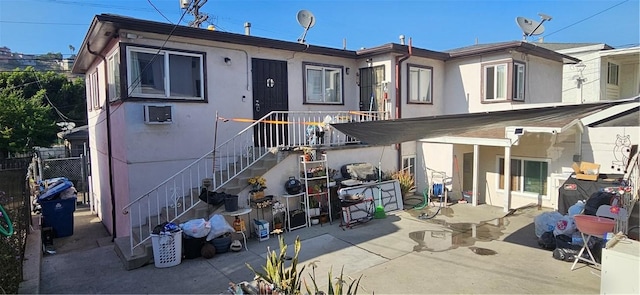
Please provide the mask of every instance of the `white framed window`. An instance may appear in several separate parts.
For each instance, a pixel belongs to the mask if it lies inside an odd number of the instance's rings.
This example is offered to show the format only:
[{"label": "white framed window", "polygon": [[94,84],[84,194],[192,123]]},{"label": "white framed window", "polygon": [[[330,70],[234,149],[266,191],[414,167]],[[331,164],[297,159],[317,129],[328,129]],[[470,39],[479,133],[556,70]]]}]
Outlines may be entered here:
[{"label": "white framed window", "polygon": [[87,98],[87,105],[90,110],[96,110],[100,109],[99,92],[98,85],[98,69],[96,69],[95,72],[89,74],[87,81],[85,82],[87,86],[86,88]]},{"label": "white framed window", "polygon": [[203,54],[133,47],[129,46],[126,51],[127,55],[127,74],[128,96],[148,98],[182,99],[187,100],[204,100],[204,56]]},{"label": "white framed window", "polygon": [[415,167],[416,159],[416,155],[408,155],[402,157],[402,167],[401,171],[405,171],[409,173],[413,178],[413,186],[414,186],[412,190],[409,191],[414,192],[416,191],[415,185],[416,185],[415,175],[416,177],[416,165]]},{"label": "white framed window", "polygon": [[[548,181],[548,160],[517,158],[512,158],[511,163],[510,184],[512,192],[530,193],[545,196],[547,195]],[[498,185],[498,189],[504,190],[504,182],[505,178],[504,167],[504,158],[500,157],[498,160],[498,172],[499,176]]]},{"label": "white framed window", "polygon": [[482,66],[483,71],[482,78],[483,83],[482,87],[483,99],[484,102],[506,101],[524,101],[526,90],[525,86],[526,78],[526,63],[509,60],[504,62],[486,64]]},{"label": "white framed window", "polygon": [[516,101],[524,101],[525,97],[525,64],[516,62],[513,62],[513,72],[512,99]]},{"label": "white framed window", "polygon": [[409,172],[411,175],[415,177],[416,170],[415,166],[416,160],[416,156],[414,155],[409,155],[407,156],[403,156],[402,159],[402,170],[405,171]]},{"label": "white framed window", "polygon": [[311,104],[343,104],[343,68],[339,66],[322,65],[307,63],[303,63],[305,84],[304,91],[304,102]]},{"label": "white framed window", "polygon": [[507,100],[507,63],[487,66],[484,67],[484,100]]},{"label": "white framed window", "polygon": [[618,85],[619,71],[619,66],[616,64],[609,62],[608,63],[608,68],[607,83],[613,85]]},{"label": "white framed window", "polygon": [[409,75],[408,82],[409,95],[408,96],[408,103],[432,103],[432,96],[433,90],[432,86],[433,82],[433,68],[428,66],[408,65],[408,71]]},{"label": "white framed window", "polygon": [[108,82],[109,93],[108,95],[109,101],[114,101],[121,97],[120,76],[120,53],[116,52],[108,58],[107,62]]}]

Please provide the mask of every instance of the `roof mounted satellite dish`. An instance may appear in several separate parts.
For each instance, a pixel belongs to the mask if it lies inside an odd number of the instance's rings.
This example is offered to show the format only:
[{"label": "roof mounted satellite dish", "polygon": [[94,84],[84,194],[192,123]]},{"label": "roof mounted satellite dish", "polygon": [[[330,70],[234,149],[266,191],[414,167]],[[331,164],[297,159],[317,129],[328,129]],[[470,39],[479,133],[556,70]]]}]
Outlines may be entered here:
[{"label": "roof mounted satellite dish", "polygon": [[302,37],[298,39],[298,42],[303,44],[306,42],[305,39],[307,33],[309,29],[313,27],[315,23],[315,19],[314,14],[307,10],[300,10],[297,14],[297,20],[300,25],[304,28],[304,31]]},{"label": "roof mounted satellite dish", "polygon": [[528,18],[522,17],[517,17],[516,22],[523,32],[523,40],[526,41],[528,37],[535,35],[541,35],[546,30],[542,24],[546,21],[551,21],[552,17],[542,13],[538,13],[542,20],[539,22]]}]

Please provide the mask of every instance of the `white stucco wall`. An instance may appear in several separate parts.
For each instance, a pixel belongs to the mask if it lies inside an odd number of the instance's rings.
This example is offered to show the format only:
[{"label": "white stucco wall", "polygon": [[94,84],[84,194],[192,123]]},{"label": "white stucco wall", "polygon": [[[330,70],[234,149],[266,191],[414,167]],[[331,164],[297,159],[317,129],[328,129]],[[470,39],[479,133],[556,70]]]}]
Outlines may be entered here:
[{"label": "white stucco wall", "polygon": [[[587,51],[589,52],[571,53],[566,53],[581,60],[581,64],[583,64],[584,68],[571,64],[564,65],[563,70],[563,84],[562,88],[563,98],[563,102],[572,103],[585,103],[594,102],[599,100],[600,84],[600,73],[601,69],[600,64],[600,57],[598,51]],[[580,87],[578,87],[577,78],[581,78],[584,79]]]},{"label": "white stucco wall", "polygon": [[[357,87],[344,87],[344,105],[304,105],[302,97],[303,89],[302,77],[303,73],[302,62],[312,62],[350,67],[350,75],[344,74],[344,85],[355,85],[356,62],[351,59],[288,52],[262,48],[242,47],[212,42],[205,44],[187,44],[168,41],[164,48],[204,52],[206,60],[207,103],[197,102],[154,102],[150,100],[142,102],[126,102],[114,112],[114,118],[121,114],[124,121],[113,123],[122,126],[125,135],[122,139],[122,146],[126,147],[124,160],[130,165],[131,172],[136,174],[146,171],[144,177],[133,176],[130,180],[131,187],[129,198],[136,198],[192,161],[212,150],[213,146],[215,115],[217,111],[221,117],[252,119],[253,113],[251,75],[246,72],[250,69],[251,58],[260,58],[287,61],[289,104],[289,110],[305,111],[310,110],[349,110],[358,109]],[[143,108],[144,104],[169,105],[173,107],[173,120],[171,124],[155,125],[143,124]],[[251,124],[240,122],[219,122],[217,133],[218,145]],[[130,41],[149,46],[161,46],[165,40],[153,40],[144,38]],[[231,66],[224,63],[224,56],[232,59]]]},{"label": "white stucco wall", "polygon": [[640,142],[640,127],[602,127],[594,128],[588,127],[585,131],[582,142],[582,161],[591,162],[601,164],[600,173],[609,174],[624,174],[624,161],[629,158],[629,152],[632,145],[638,145]]},{"label": "white stucco wall", "polygon": [[504,102],[482,103],[482,64],[504,61],[508,62],[512,60],[526,63],[525,98],[525,104],[562,102],[562,63],[553,61],[514,51],[512,54],[506,53],[456,59],[448,61],[445,66],[445,73],[446,77],[444,82],[446,102],[444,106],[444,113],[451,114],[505,110],[511,109],[511,104],[520,106],[521,102]]},{"label": "white stucco wall", "polygon": [[[551,174],[561,174],[564,169],[571,167],[573,157],[576,153],[574,139],[575,129],[562,134],[527,133],[520,138],[518,145],[511,147],[511,158],[517,158],[548,162],[547,194],[540,196],[535,194],[512,192],[510,208],[514,208],[534,203],[553,209],[557,203],[557,193],[552,183]],[[428,183],[433,183],[430,179],[432,172],[424,167],[446,172],[447,176],[452,176],[452,195],[455,199],[460,197],[464,180],[463,165],[464,153],[473,153],[473,145],[449,144],[443,144],[423,142],[418,142],[419,153],[416,177],[418,191],[422,192]],[[481,146],[477,155],[479,159],[478,176],[478,191],[477,196],[480,204],[486,204],[500,207],[504,206],[505,195],[503,190],[499,189],[499,170],[498,161],[499,157],[504,157],[505,147]],[[457,168],[454,160],[457,159]]]}]

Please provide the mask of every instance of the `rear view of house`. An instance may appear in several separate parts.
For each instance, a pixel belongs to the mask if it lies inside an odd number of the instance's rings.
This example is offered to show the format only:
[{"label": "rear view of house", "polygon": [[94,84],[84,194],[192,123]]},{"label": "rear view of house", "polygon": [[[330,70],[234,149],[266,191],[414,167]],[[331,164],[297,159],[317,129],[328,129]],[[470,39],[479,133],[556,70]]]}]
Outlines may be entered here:
[{"label": "rear view of house", "polygon": [[[133,249],[148,239],[149,228],[163,221],[172,220],[197,209],[200,187],[240,194],[240,203],[247,203],[247,178],[262,174],[267,180],[270,194],[279,195],[285,192],[283,185],[290,176],[298,175],[297,156],[287,152],[301,147],[322,148],[327,154],[330,167],[337,170],[344,164],[361,162],[378,163],[387,171],[405,169],[416,176],[418,191],[433,183],[429,171],[436,170],[456,178],[454,192],[472,191],[474,201],[509,208],[534,200],[543,205],[553,207],[549,177],[572,163],[574,155],[580,154],[581,126],[578,122],[585,111],[545,119],[517,120],[512,115],[490,118],[499,124],[446,126],[438,117],[454,116],[458,123],[482,113],[506,112],[560,104],[563,99],[563,66],[577,64],[580,60],[531,43],[517,41],[480,45],[440,52],[394,43],[353,51],[175,25],[112,15],[102,14],[94,17],[73,67],[73,73],[86,74],[89,141],[91,148],[92,201],[102,221],[114,237],[130,237]],[[426,132],[417,137],[401,139],[408,131],[398,128],[376,134],[386,142],[380,145],[344,133],[333,127],[345,123],[377,124],[419,117],[437,118],[418,127]]]}]

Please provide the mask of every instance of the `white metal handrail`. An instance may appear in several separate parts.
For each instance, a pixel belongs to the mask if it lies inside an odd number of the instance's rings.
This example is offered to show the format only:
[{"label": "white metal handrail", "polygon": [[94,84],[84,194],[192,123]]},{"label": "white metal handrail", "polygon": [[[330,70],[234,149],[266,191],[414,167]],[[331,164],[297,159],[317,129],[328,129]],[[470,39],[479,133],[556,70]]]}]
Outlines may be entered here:
[{"label": "white metal handrail", "polygon": [[[357,111],[274,111],[253,122],[231,138],[220,144],[212,151],[204,155],[122,208],[123,214],[129,215],[132,231],[130,235],[131,251],[149,240],[153,227],[165,221],[175,221],[200,203],[199,197],[201,183],[205,179],[211,179],[209,190],[217,191],[276,148],[292,148],[302,146],[334,146],[359,143],[357,139],[349,137],[331,127],[331,123],[358,122],[384,120],[389,118],[388,113]],[[253,120],[241,119],[227,119],[233,121],[245,122]]]}]

